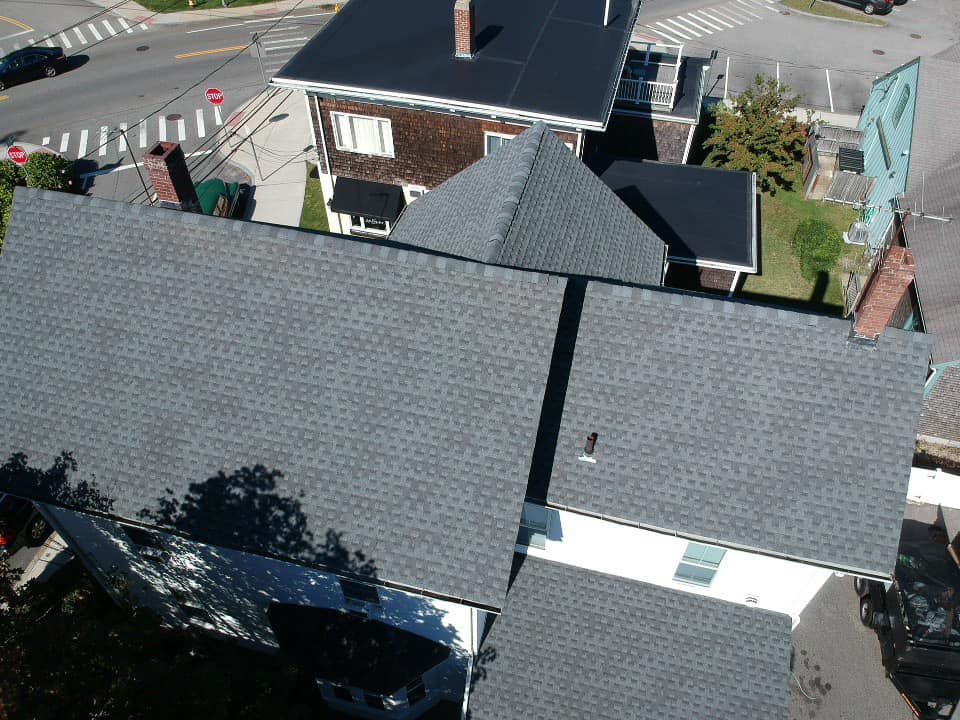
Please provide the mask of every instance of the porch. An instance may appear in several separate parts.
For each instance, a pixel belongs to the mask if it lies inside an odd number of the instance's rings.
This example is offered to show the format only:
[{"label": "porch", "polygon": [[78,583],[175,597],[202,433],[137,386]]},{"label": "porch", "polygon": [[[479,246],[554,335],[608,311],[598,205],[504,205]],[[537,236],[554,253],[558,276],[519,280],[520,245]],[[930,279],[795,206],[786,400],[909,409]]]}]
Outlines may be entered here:
[{"label": "porch", "polygon": [[678,82],[681,76],[683,45],[662,44],[650,42],[631,41],[623,74],[618,87],[616,98],[616,103],[631,106],[647,106],[651,109],[666,111],[672,110],[675,104]]}]

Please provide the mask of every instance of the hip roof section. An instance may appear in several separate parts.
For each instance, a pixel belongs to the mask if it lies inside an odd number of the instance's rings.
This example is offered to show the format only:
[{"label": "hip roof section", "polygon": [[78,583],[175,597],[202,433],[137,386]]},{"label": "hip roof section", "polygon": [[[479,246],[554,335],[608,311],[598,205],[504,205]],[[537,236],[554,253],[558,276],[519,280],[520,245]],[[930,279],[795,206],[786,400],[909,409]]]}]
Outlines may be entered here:
[{"label": "hip roof section", "polygon": [[477,659],[468,707],[471,720],[501,720],[505,718],[550,718],[554,720],[624,720],[657,720],[684,717],[712,720],[786,718],[789,713],[789,663],[791,647],[791,622],[787,616],[581,569],[519,554],[515,562],[515,575],[503,614],[496,618]]},{"label": "hip roof section", "polygon": [[[25,452],[30,466],[46,470],[60,451],[70,451],[77,465],[69,492],[31,474],[5,475],[9,490],[78,508],[79,479],[93,481],[107,514],[173,529],[203,542],[350,571],[358,564],[382,580],[493,608],[502,607],[565,283],[563,279],[469,263],[341,238],[65,194],[18,188],[0,267],[0,351],[5,375],[0,387],[0,418],[7,429],[0,443],[2,458]],[[224,511],[239,504],[246,514]]]},{"label": "hip roof section", "polygon": [[339,93],[474,110],[488,113],[553,120],[562,124],[587,127],[604,127],[610,114],[640,4],[638,0],[610,0],[610,23],[603,27],[605,0],[474,0],[476,52],[471,59],[455,57],[452,0],[352,0],[272,78],[274,84],[332,94]]},{"label": "hip roof section", "polygon": [[[851,340],[848,321],[678,293],[591,283],[586,291],[552,466],[535,468],[530,492],[548,502],[717,543],[880,576],[892,573],[910,469],[930,342],[923,334],[888,329],[874,347]],[[579,460],[587,434],[598,433],[594,464]]]}]

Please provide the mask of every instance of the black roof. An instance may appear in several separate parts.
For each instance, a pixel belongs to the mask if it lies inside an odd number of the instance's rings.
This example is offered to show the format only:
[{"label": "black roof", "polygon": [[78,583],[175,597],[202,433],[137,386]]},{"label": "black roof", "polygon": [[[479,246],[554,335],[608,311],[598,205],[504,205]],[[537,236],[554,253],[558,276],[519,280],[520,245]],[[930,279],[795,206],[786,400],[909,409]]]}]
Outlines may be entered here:
[{"label": "black roof", "polygon": [[616,159],[597,158],[590,163],[605,184],[617,194],[668,247],[668,256],[671,261],[703,264],[719,264],[753,272],[757,270],[756,192],[753,174],[748,172],[620,158]]},{"label": "black roof", "polygon": [[335,184],[333,196],[331,200],[331,209],[338,213],[355,214],[385,220],[392,222],[397,219],[405,204],[402,188],[395,185],[343,177],[339,177]]},{"label": "black roof", "polygon": [[497,114],[544,119],[579,126],[604,126],[609,115],[639,7],[639,0],[611,0],[610,25],[603,27],[604,0],[475,0],[477,54],[470,60],[454,57],[453,0],[351,0],[328,25],[300,50],[273,78],[273,84],[331,94],[347,91],[352,95],[418,104],[439,101],[445,108],[497,110]]}]

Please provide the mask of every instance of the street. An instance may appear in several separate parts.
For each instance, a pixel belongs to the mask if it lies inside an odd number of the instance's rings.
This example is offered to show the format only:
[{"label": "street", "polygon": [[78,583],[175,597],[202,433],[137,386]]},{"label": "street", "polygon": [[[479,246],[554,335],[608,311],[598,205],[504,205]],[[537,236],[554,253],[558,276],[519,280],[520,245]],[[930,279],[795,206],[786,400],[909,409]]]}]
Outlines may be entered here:
[{"label": "street", "polygon": [[951,3],[926,0],[910,0],[882,18],[889,24],[884,27],[805,16],[768,0],[729,0],[725,2],[704,2],[700,0],[645,0],[641,10],[636,34],[662,42],[683,43],[685,54],[707,56],[713,50],[719,51],[707,81],[708,94],[718,97],[737,93],[750,84],[757,73],[777,77],[801,96],[800,106],[813,109],[857,114],[862,106],[874,78],[922,54],[932,55],[956,42],[960,22]]},{"label": "street", "polygon": [[[138,19],[124,17],[90,3],[42,0],[32,3],[4,0],[0,2],[0,55],[32,45],[62,47],[68,57],[68,70],[55,77],[14,86],[0,93],[0,138],[48,147],[77,162],[77,173],[88,176],[89,192],[119,199],[134,199],[143,190],[131,164],[156,140],[180,141],[186,154],[204,158],[224,142],[220,129],[232,113],[256,96],[268,78],[327,22],[332,13],[308,7],[284,17],[268,6],[242,18],[170,24],[150,14]],[[208,103],[203,93],[211,86],[223,90],[224,102],[219,108]]]}]

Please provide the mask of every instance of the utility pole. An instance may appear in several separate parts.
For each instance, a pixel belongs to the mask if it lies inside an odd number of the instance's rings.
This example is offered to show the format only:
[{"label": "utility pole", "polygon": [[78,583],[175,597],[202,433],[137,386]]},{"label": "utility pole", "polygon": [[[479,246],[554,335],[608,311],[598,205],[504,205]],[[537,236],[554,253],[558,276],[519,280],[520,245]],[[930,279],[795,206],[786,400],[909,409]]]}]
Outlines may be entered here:
[{"label": "utility pole", "polygon": [[[153,197],[149,190],[147,185],[141,172],[139,164],[136,161],[136,159],[131,149],[131,155],[134,160],[134,165],[146,195],[147,199],[150,204],[153,204]],[[126,135],[126,132],[121,126],[113,129],[122,136],[127,147],[130,148],[134,147],[130,143]]]}]

